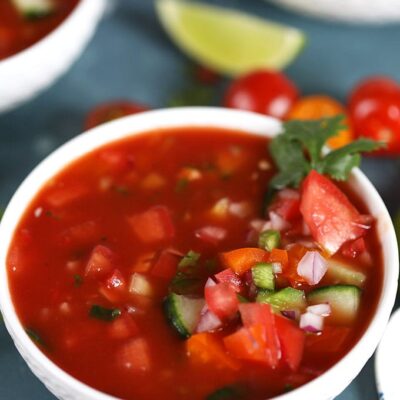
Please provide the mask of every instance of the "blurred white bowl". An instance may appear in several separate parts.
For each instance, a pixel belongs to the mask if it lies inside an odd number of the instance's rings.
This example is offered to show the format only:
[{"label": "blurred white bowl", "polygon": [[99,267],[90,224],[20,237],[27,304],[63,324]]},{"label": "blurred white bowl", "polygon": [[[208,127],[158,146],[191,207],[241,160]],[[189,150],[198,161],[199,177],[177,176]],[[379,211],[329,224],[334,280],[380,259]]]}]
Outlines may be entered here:
[{"label": "blurred white bowl", "polygon": [[77,6],[67,18],[54,30],[38,42],[24,50],[12,56],[0,61],[0,112],[12,109],[21,103],[30,99],[49,86],[68,69],[78,57],[93,34],[96,27],[103,14],[106,4],[106,0],[80,0]]},{"label": "blurred white bowl", "polygon": [[356,23],[386,23],[400,21],[400,0],[269,0],[277,5],[312,16],[328,19]]}]

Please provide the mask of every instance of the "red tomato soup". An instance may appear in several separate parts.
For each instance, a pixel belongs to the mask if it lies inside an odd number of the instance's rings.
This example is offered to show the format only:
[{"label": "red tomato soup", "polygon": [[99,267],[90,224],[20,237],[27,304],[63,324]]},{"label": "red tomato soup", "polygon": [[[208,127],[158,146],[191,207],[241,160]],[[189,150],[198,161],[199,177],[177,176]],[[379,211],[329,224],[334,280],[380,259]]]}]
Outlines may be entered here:
[{"label": "red tomato soup", "polygon": [[[302,385],[323,373],[347,353],[362,335],[375,310],[382,283],[382,260],[373,222],[359,213],[366,212],[362,201],[352,205],[342,190],[354,201],[354,196],[344,187],[340,189],[325,177],[312,172],[304,182],[301,190],[285,189],[277,193],[266,208],[263,202],[268,183],[275,171],[267,152],[267,138],[222,129],[186,127],[145,133],[107,145],[75,161],[47,183],[29,206],[17,228],[8,255],[8,271],[12,296],[19,318],[32,339],[49,358],[72,376],[101,391],[125,399],[263,399],[275,396]],[[315,232],[311,216],[315,207],[324,208],[324,201],[333,204],[346,219],[363,217],[364,224],[373,226],[355,240]],[[311,265],[323,265],[310,276],[306,270]],[[317,243],[322,243],[335,254],[331,256]]]},{"label": "red tomato soup", "polygon": [[0,60],[15,54],[25,49],[40,40],[58,26],[70,13],[77,4],[79,0],[39,0],[36,5],[31,2],[22,0],[0,0]]}]

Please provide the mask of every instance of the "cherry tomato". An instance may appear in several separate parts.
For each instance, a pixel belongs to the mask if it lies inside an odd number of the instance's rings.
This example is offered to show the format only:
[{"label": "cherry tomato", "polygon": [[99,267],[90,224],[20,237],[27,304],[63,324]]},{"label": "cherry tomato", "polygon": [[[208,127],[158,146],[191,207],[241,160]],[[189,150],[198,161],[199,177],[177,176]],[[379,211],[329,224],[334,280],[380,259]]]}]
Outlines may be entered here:
[{"label": "cherry tomato", "polygon": [[[329,117],[341,114],[345,115],[346,113],[344,106],[334,99],[328,96],[322,95],[313,95],[300,98],[294,105],[286,118],[290,119],[311,120],[325,117]],[[344,146],[352,141],[352,133],[350,129],[345,129],[340,132],[338,136],[332,138],[328,141],[328,145],[333,149]],[[344,122],[348,125],[347,121]]]},{"label": "cherry tomato", "polygon": [[104,123],[125,116],[145,111],[149,109],[148,107],[129,101],[121,100],[120,101],[116,101],[104,103],[98,105],[91,110],[86,117],[84,125],[86,130],[87,130]]},{"label": "cherry tomato", "polygon": [[242,109],[272,116],[281,119],[285,117],[298,97],[298,91],[293,82],[289,80],[286,76],[279,72],[263,70],[259,70],[238,78],[230,85],[226,91],[223,104],[226,107]]},{"label": "cherry tomato", "polygon": [[354,130],[356,136],[361,136],[368,137],[372,139],[382,141],[387,143],[387,148],[375,154],[400,155],[400,87],[393,79],[382,77],[372,77],[361,82],[353,91],[350,96],[349,101],[350,116]]}]

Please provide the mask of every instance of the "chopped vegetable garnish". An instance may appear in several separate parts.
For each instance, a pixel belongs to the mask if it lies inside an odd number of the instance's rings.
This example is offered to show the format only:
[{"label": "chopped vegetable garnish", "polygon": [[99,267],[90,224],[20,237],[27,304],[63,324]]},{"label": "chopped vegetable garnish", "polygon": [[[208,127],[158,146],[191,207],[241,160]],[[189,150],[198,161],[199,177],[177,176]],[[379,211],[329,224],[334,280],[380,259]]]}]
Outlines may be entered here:
[{"label": "chopped vegetable garnish", "polygon": [[41,336],[34,330],[30,328],[25,328],[25,331],[32,341],[41,346],[46,346],[46,345]]},{"label": "chopped vegetable garnish", "polygon": [[99,305],[94,305],[90,308],[89,315],[90,317],[105,321],[112,321],[120,316],[121,316],[121,310],[117,308],[111,309],[106,308]]},{"label": "chopped vegetable garnish", "polygon": [[74,277],[74,286],[76,287],[80,287],[83,283],[83,277],[81,275],[77,274],[75,274]]},{"label": "chopped vegetable garnish", "polygon": [[275,281],[272,264],[268,263],[258,263],[251,269],[252,273],[253,282],[258,288],[271,290],[275,290]]},{"label": "chopped vegetable garnish", "polygon": [[305,176],[313,169],[322,174],[326,174],[339,181],[347,180],[352,168],[359,166],[361,161],[360,152],[369,152],[384,147],[382,143],[367,139],[360,139],[331,152],[324,156],[323,147],[328,139],[337,135],[345,127],[342,123],[343,116],[330,117],[317,120],[300,121],[296,120],[284,122],[284,133],[277,136],[270,142],[270,152],[280,172],[270,181],[270,188],[278,190],[287,187],[298,187]]},{"label": "chopped vegetable garnish", "polygon": [[261,232],[259,237],[258,244],[260,248],[270,251],[275,248],[279,247],[281,238],[279,231],[273,230],[266,230]]},{"label": "chopped vegetable garnish", "polygon": [[190,250],[181,260],[178,265],[179,268],[193,267],[196,266],[197,263],[201,255],[201,254],[194,251]]},{"label": "chopped vegetable garnish", "polygon": [[243,396],[243,389],[239,388],[235,386],[228,386],[219,389],[214,392],[206,397],[206,400],[240,400]]}]

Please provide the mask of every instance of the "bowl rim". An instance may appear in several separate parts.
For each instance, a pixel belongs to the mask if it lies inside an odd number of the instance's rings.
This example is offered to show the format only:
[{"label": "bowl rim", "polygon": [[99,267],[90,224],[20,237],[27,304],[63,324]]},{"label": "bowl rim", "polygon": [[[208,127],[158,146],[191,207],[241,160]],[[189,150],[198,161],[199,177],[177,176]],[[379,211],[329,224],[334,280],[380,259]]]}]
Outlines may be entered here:
[{"label": "bowl rim", "polygon": [[59,34],[59,32],[64,30],[65,25],[69,25],[69,21],[74,18],[75,15],[81,12],[85,8],[87,4],[94,0],[79,0],[75,7],[71,11],[56,27],[49,32],[43,37],[29,46],[25,48],[20,51],[0,60],[0,75],[2,68],[11,68],[14,63],[21,62],[21,58],[24,62],[24,57],[34,57],[36,53],[40,53],[45,46],[51,45],[51,42],[56,39]]},{"label": "bowl rim", "polygon": [[[20,185],[8,205],[0,225],[0,301],[0,307],[7,328],[21,353],[20,347],[24,348],[24,359],[35,360],[51,379],[89,399],[104,400],[116,400],[113,396],[103,393],[85,384],[65,372],[47,357],[31,340],[26,333],[16,313],[9,290],[6,257],[15,229],[29,204],[50,178],[57,174],[73,161],[107,144],[138,134],[163,128],[199,126],[233,129],[256,135],[270,137],[281,131],[281,122],[273,118],[245,111],[210,107],[185,107],[179,108],[149,111],[115,120],[92,129],[73,138],[54,151],[36,166]],[[393,306],[397,290],[398,268],[398,255],[397,242],[390,216],[382,200],[373,185],[359,169],[355,169],[352,173],[351,179],[368,193],[368,202],[372,201],[379,213],[379,222],[385,226],[386,242],[381,243],[384,256],[384,270],[383,285],[376,311],[363,335],[353,348],[340,360],[320,376],[292,391],[274,398],[278,400],[297,400],[309,397],[314,398],[323,398],[339,394],[350,382],[348,376],[353,379],[359,372],[373,352],[382,336]],[[331,389],[334,383],[336,389]]]}]

